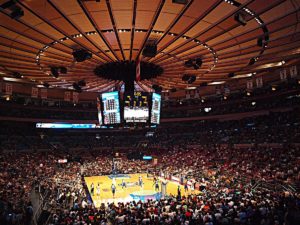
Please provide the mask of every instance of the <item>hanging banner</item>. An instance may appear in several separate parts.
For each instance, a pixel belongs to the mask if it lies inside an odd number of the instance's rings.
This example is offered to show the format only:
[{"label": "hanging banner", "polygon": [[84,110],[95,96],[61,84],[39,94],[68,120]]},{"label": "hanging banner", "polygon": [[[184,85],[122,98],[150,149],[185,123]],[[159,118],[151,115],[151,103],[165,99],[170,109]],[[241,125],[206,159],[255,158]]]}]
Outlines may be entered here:
[{"label": "hanging banner", "polygon": [[262,77],[258,77],[257,79],[256,77],[256,87],[259,88],[263,87],[263,81]]},{"label": "hanging banner", "polygon": [[199,98],[199,91],[197,89],[195,92],[194,98]]},{"label": "hanging banner", "polygon": [[38,88],[32,87],[31,96],[33,98],[37,98],[38,96]]},{"label": "hanging banner", "polygon": [[248,80],[246,84],[248,90],[252,90],[253,88],[253,81],[252,80]]},{"label": "hanging banner", "polygon": [[185,91],[186,93],[186,99],[190,99],[191,95],[190,96],[190,91]]},{"label": "hanging banner", "polygon": [[282,80],[286,80],[287,78],[287,73],[286,69],[282,69],[281,71],[280,69],[280,79]]},{"label": "hanging banner", "polygon": [[64,92],[64,101],[70,101],[71,95],[72,94],[68,91],[66,92]]},{"label": "hanging banner", "polygon": [[6,83],[5,86],[5,94],[12,95],[12,93],[13,89],[12,91],[13,87],[12,84],[8,83]]},{"label": "hanging banner", "polygon": [[297,70],[297,66],[295,65],[291,67],[290,68],[290,77],[293,78],[297,76],[298,75]]},{"label": "hanging banner", "polygon": [[79,99],[79,93],[77,92],[73,92],[73,98],[72,96],[73,102],[74,103],[78,103]]},{"label": "hanging banner", "polygon": [[41,99],[47,99],[47,89],[41,89],[41,94],[40,92],[41,96]]}]

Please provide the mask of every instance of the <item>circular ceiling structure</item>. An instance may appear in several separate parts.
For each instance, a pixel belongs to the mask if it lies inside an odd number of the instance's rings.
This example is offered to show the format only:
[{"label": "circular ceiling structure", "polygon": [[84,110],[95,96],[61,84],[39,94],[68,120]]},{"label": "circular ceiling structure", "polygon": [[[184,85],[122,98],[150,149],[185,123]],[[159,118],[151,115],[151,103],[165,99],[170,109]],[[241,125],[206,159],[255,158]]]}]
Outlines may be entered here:
[{"label": "circular ceiling structure", "polygon": [[[258,72],[284,61],[291,60],[297,64],[300,51],[300,0],[212,0],[208,1],[200,0],[187,0],[185,4],[175,3],[185,1],[167,0],[71,0],[66,1],[56,0],[0,0],[0,76],[11,77],[16,73],[21,74],[20,80],[29,81],[35,84],[48,84],[53,87],[69,89],[73,88],[73,83],[83,80],[87,83],[83,91],[101,92],[111,90],[117,85],[121,85],[126,75],[119,74],[124,64],[141,60],[141,72],[143,79],[136,83],[143,89],[148,90],[154,85],[160,85],[164,90],[177,89],[184,89],[188,87],[198,87],[209,82],[226,81],[232,78],[232,74],[246,74]],[[143,52],[150,44],[158,48],[153,57],[149,57]],[[103,71],[112,70],[113,65],[119,66],[113,78],[109,73],[104,74],[97,74],[97,70]],[[196,79],[193,83],[187,83],[182,77],[186,74],[194,75]],[[74,52],[82,49],[83,53],[80,59],[74,57]],[[187,62],[192,62],[201,60],[201,65],[187,66]],[[53,68],[60,68],[65,72],[52,75]],[[143,77],[143,67],[147,69],[148,76]]]}]

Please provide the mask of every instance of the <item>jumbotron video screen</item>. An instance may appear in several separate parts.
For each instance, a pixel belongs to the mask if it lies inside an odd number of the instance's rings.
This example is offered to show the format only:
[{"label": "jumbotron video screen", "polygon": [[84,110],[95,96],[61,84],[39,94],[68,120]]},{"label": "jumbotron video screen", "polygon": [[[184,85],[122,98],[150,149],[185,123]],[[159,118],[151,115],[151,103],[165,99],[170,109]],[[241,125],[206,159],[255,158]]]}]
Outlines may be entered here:
[{"label": "jumbotron video screen", "polygon": [[140,122],[145,123],[149,121],[149,94],[145,92],[135,92],[133,93],[125,93],[124,98],[124,119],[126,123],[138,123]]},{"label": "jumbotron video screen", "polygon": [[102,97],[103,110],[104,124],[107,125],[113,124],[117,124],[121,123],[120,105],[119,100],[119,94],[116,90],[116,92],[112,92],[104,93],[100,96]]},{"label": "jumbotron video screen", "polygon": [[157,94],[158,93],[153,93],[152,96],[152,101],[151,118],[151,123],[154,124],[159,124],[160,122],[160,115],[161,111],[160,113],[161,107],[161,95]]}]

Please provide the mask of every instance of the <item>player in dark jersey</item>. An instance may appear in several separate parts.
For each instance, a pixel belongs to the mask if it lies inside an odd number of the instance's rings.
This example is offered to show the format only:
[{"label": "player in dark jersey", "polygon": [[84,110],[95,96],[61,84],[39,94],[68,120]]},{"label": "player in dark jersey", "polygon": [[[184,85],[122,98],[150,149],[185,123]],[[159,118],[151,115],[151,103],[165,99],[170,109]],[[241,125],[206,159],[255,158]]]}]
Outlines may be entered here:
[{"label": "player in dark jersey", "polygon": [[113,183],[111,186],[111,188],[113,196],[113,199],[115,197],[116,187]]}]

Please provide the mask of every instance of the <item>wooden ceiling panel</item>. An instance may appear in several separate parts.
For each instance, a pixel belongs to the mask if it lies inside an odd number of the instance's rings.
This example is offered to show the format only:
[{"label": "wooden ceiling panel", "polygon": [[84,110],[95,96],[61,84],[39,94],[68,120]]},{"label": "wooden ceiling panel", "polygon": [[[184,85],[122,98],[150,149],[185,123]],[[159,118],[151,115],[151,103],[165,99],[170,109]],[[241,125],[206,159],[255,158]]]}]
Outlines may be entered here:
[{"label": "wooden ceiling panel", "polygon": [[[38,82],[47,80],[59,88],[69,88],[77,79],[84,79],[88,82],[85,90],[100,91],[109,90],[115,85],[115,81],[111,82],[94,75],[93,70],[97,65],[116,60],[136,59],[149,39],[155,39],[158,43],[158,54],[152,58],[142,56],[142,60],[158,64],[164,68],[165,73],[156,79],[141,82],[151,87],[156,81],[165,88],[177,87],[178,89],[188,87],[181,79],[183,73],[191,73],[200,77],[193,85],[197,86],[205,80],[226,80],[228,73],[237,71],[254,72],[265,67],[267,63],[295,58],[300,52],[299,0],[268,0],[264,1],[238,0],[239,4],[243,4],[254,13],[252,17],[242,9],[248,21],[245,27],[239,24],[233,18],[238,9],[224,0],[213,0],[209,1],[193,0],[187,5],[175,4],[170,0],[104,0],[99,2],[70,0],[66,1],[56,0],[32,0],[30,1],[17,1],[17,5],[24,10],[25,15],[19,19],[13,20],[8,15],[9,10],[2,10],[0,14],[0,70],[5,72],[10,71],[17,71]],[[68,73],[57,79],[47,75],[40,69],[36,61],[37,57],[44,71],[49,71],[49,66],[65,66],[69,68]],[[82,48],[93,52],[92,59],[73,65],[72,50]],[[197,70],[184,67],[184,60],[202,57],[202,67]],[[269,32],[269,41],[264,48],[257,45],[257,37],[263,37],[264,32]],[[248,66],[249,60],[255,57],[259,59],[253,66]],[[66,40],[66,36],[75,38]]]}]

